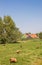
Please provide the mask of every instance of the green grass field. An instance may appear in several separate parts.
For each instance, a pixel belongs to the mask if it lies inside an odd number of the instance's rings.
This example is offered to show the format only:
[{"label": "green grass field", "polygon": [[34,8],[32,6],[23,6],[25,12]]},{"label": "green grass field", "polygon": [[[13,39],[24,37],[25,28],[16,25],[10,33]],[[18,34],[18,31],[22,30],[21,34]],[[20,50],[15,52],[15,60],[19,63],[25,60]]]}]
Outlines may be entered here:
[{"label": "green grass field", "polygon": [[[30,40],[26,41],[21,42],[23,41],[19,42],[21,43],[16,43],[12,44],[14,43],[10,44],[12,43],[8,44],[7,44],[4,46],[0,44],[0,65],[42,65],[42,41],[38,40]],[[10,63],[9,59],[12,57],[15,57],[17,59],[17,63]],[[16,52],[17,50],[21,50],[21,51],[18,55]],[[21,48],[21,46],[22,46],[22,47]]]}]

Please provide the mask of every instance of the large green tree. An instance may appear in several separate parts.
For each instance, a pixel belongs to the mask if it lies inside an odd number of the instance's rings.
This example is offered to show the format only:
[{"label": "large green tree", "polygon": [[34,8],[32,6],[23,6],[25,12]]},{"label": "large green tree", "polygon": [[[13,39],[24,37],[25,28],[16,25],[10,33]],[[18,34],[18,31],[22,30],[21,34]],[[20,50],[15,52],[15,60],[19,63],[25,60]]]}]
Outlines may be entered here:
[{"label": "large green tree", "polygon": [[4,16],[4,28],[6,32],[7,38],[6,36],[7,41],[12,42],[16,42],[20,37],[21,33],[17,27],[16,27],[15,23],[10,16]]},{"label": "large green tree", "polygon": [[4,16],[3,21],[1,17],[0,18],[0,40],[4,42],[4,41],[9,42],[17,42],[17,40],[20,40],[22,34],[16,26],[15,22],[13,20],[10,16]]}]

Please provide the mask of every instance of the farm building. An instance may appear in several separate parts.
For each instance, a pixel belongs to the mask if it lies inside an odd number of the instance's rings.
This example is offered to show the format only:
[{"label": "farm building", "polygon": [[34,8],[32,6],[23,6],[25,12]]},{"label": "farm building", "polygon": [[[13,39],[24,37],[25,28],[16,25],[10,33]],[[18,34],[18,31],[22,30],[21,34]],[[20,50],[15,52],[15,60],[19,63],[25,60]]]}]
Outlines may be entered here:
[{"label": "farm building", "polygon": [[40,38],[35,34],[31,34],[25,33],[22,37],[22,39],[34,39],[37,38],[35,39]]}]

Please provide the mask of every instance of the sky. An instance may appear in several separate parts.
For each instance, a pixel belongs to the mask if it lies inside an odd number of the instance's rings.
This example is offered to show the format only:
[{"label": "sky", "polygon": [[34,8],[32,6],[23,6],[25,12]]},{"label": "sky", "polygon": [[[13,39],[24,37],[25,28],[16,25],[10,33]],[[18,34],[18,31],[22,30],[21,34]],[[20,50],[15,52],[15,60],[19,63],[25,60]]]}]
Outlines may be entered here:
[{"label": "sky", "polygon": [[8,15],[11,16],[16,25],[20,30],[22,33],[29,33],[27,32],[35,33],[42,32],[42,0],[0,0],[0,17],[3,17]]}]

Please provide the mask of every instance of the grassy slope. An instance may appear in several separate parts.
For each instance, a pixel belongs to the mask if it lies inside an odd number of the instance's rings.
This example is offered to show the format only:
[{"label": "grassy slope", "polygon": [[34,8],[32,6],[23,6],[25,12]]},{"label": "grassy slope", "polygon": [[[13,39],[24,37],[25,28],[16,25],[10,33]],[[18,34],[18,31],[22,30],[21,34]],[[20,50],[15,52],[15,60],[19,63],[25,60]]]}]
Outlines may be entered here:
[{"label": "grassy slope", "polygon": [[[6,44],[6,46],[0,45],[0,65],[42,65],[42,41],[37,40],[39,41],[35,40],[30,40],[28,41],[14,44]],[[10,63],[9,61],[10,57],[16,57],[18,61],[17,63]],[[22,50],[18,55],[16,52],[17,50]],[[22,44],[22,49],[21,47]]]}]

